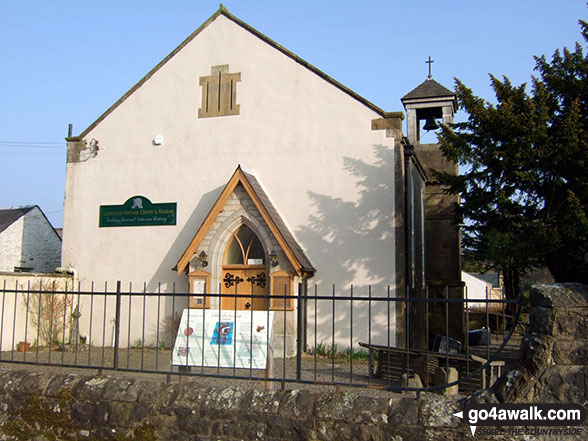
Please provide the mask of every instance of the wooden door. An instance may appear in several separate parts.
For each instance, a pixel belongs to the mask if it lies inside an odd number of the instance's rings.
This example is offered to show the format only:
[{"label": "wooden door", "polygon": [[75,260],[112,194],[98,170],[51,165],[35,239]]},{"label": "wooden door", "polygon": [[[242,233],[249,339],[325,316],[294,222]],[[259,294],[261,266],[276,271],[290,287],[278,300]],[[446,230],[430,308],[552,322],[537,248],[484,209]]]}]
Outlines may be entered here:
[{"label": "wooden door", "polygon": [[[221,309],[232,310],[267,310],[267,298],[251,298],[251,295],[265,295],[268,291],[267,269],[265,262],[265,253],[261,243],[253,231],[247,225],[241,225],[233,235],[226,247],[223,260]],[[236,297],[236,295],[247,295],[247,297]]]},{"label": "wooden door", "polygon": [[[222,297],[221,302],[221,309],[226,310],[267,310],[267,299],[263,298],[251,297],[249,296],[265,295],[267,291],[266,289],[267,279],[264,266],[263,268],[231,269],[227,269],[223,271]],[[247,297],[238,297],[234,295],[247,295]]]}]

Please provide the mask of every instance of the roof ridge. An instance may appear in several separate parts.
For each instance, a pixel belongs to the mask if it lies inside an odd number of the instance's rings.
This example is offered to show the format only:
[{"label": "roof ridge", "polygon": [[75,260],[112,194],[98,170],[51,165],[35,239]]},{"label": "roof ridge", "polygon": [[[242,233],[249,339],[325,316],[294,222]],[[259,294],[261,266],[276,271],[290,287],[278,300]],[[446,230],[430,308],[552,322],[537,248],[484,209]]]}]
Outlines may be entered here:
[{"label": "roof ridge", "polygon": [[250,25],[240,19],[229,12],[227,8],[221,3],[216,11],[203,23],[164,58],[112,105],[81,133],[78,137],[83,138],[146,82],[156,73],[172,58],[221,15],[222,15],[282,53],[308,69],[309,70],[380,115],[384,116],[385,112],[379,107],[334,79],[322,71],[287,49]]}]

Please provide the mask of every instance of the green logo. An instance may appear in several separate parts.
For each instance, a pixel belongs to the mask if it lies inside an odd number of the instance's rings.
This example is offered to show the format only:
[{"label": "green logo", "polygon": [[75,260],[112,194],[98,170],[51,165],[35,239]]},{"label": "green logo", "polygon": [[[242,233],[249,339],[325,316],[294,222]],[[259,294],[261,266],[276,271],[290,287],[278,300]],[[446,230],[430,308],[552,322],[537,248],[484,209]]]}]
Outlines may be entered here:
[{"label": "green logo", "polygon": [[153,203],[147,198],[143,196],[133,196],[126,201],[123,205],[104,205],[100,206],[99,227],[149,226],[170,225],[176,225],[177,203]]}]

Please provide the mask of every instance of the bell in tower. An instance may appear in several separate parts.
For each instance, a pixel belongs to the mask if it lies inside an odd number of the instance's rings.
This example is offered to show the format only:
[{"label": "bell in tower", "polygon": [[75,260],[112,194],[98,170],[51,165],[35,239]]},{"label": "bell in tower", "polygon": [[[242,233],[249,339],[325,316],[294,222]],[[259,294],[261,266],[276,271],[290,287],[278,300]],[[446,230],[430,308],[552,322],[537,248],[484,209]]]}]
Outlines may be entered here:
[{"label": "bell in tower", "polygon": [[427,118],[424,126],[423,127],[424,130],[429,131],[434,131],[436,130],[440,127],[437,123],[434,116],[431,116]]}]

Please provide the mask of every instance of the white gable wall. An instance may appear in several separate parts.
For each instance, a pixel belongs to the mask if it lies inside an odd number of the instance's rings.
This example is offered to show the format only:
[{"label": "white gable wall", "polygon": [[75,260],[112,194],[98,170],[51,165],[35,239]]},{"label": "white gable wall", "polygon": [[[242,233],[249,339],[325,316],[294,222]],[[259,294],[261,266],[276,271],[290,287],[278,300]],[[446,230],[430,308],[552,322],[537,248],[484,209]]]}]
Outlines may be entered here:
[{"label": "white gable wall", "polygon": [[0,272],[10,272],[14,271],[14,267],[18,267],[23,266],[21,259],[21,248],[23,233],[24,217],[21,217],[0,233]]},{"label": "white gable wall", "polygon": [[[188,288],[187,276],[178,277],[172,270],[238,164],[253,170],[287,225],[317,270],[313,282],[344,287],[355,284],[357,293],[367,294],[367,284],[374,285],[373,295],[385,295],[387,286],[395,281],[394,194],[394,140],[386,137],[385,131],[371,131],[371,120],[380,115],[225,17],[221,15],[190,42],[84,137],[85,141],[98,140],[100,149],[97,156],[87,161],[67,164],[64,225],[63,266],[74,266],[83,282],[130,281],[141,287],[144,281],[152,292],[160,281],[166,290],[176,281],[180,291]],[[154,203],[177,202],[177,226],[98,228],[99,205],[121,204],[134,195],[143,195]],[[197,118],[202,96],[198,77],[210,75],[211,66],[229,64],[229,73],[241,72],[236,95],[241,115],[209,118]],[[151,140],[159,134],[165,138],[162,146],[153,146]]]},{"label": "white gable wall", "polygon": [[35,207],[23,216],[24,220],[22,244],[22,258],[25,262],[23,266],[32,267],[34,272],[39,273],[53,273],[60,266],[61,256],[61,240],[39,208]]},{"label": "white gable wall", "polygon": [[56,268],[60,266],[61,248],[61,240],[46,218],[38,207],[34,207],[16,221],[0,234],[0,272],[13,272],[15,267],[30,267],[32,272],[43,273],[54,272]]}]

